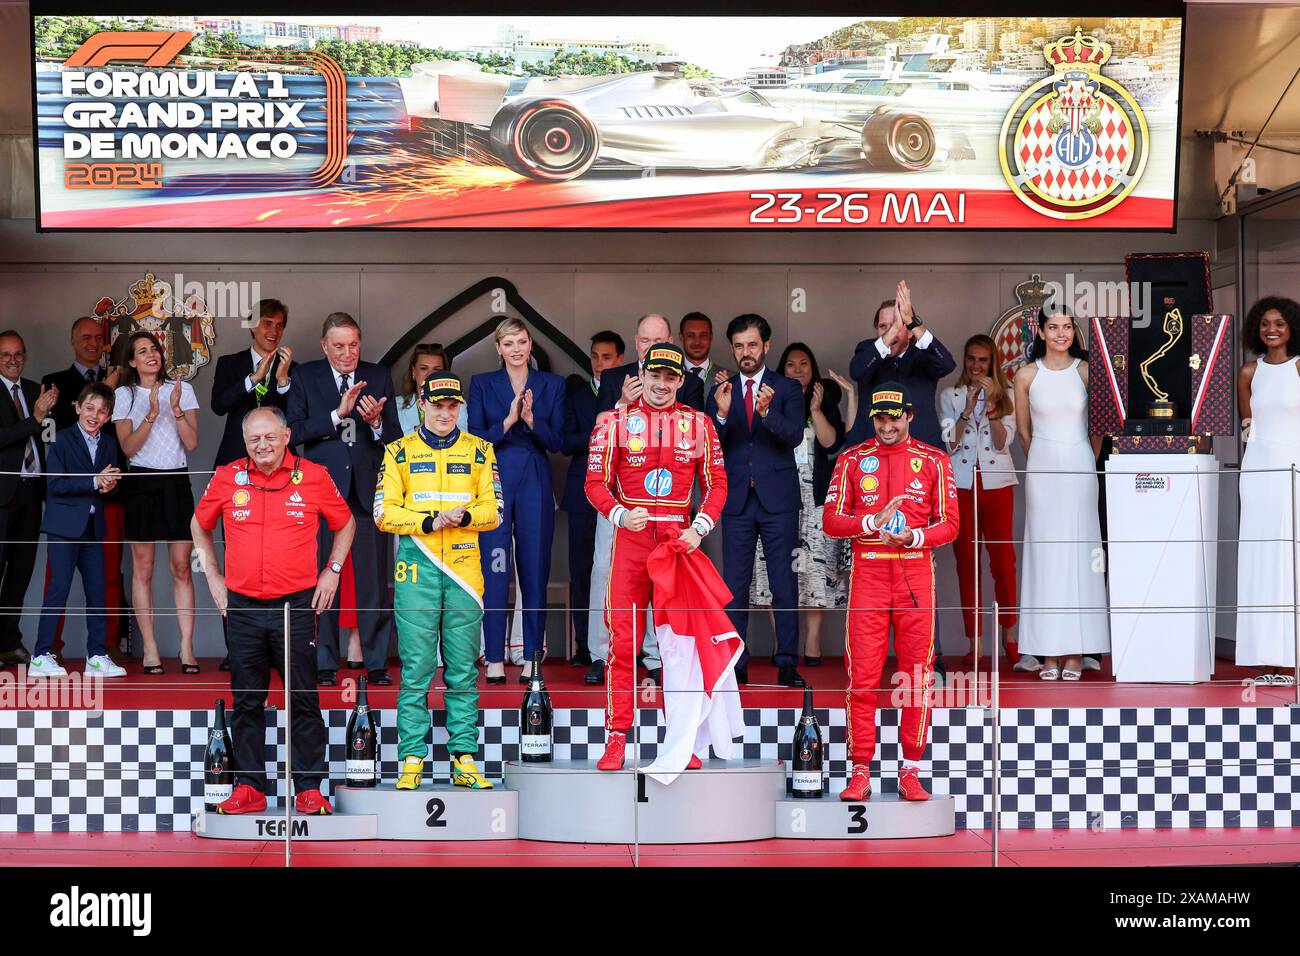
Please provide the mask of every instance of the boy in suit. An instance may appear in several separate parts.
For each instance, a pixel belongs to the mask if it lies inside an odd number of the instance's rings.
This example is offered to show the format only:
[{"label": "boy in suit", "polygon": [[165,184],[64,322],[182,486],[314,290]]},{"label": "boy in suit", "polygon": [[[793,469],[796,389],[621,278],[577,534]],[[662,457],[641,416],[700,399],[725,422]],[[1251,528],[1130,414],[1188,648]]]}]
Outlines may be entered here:
[{"label": "boy in suit", "polygon": [[65,608],[74,573],[80,569],[85,592],[87,637],[85,675],[117,678],[127,673],[106,654],[105,576],[103,552],[100,542],[105,536],[105,497],[113,492],[118,482],[118,447],[102,429],[112,416],[114,391],[103,382],[90,382],[83,386],[74,405],[77,423],[57,432],[48,452],[46,464],[47,503],[41,530],[46,533],[51,572],[50,585],[45,595],[35,651],[27,673],[36,677],[61,677],[67,674],[52,653],[57,623]]}]

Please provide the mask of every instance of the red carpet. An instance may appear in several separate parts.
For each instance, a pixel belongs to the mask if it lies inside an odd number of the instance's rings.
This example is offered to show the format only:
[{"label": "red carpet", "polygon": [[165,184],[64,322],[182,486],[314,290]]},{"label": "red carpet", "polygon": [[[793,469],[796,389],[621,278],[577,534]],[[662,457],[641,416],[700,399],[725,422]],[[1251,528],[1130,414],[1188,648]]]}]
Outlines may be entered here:
[{"label": "red carpet", "polygon": [[[1000,678],[1000,703],[1005,708],[1038,707],[1190,707],[1281,706],[1296,702],[1296,689],[1245,684],[1258,671],[1219,660],[1213,682],[1202,684],[1115,684],[1104,661],[1102,672],[1087,672],[1080,683],[1043,682],[1033,674],[1003,672]],[[199,675],[181,675],[177,660],[166,661],[167,674],[145,677],[138,661],[128,665],[128,677],[104,681],[103,707],[107,709],[207,709],[220,696],[230,701],[229,674],[218,670],[219,661],[205,658]],[[544,676],[555,707],[604,708],[605,689],[583,684],[585,670],[555,659],[544,666]],[[800,707],[803,692],[776,686],[776,669],[769,662],[754,660],[750,667],[750,684],[742,689],[742,703],[748,707]],[[822,667],[800,669],[805,678],[816,687],[815,702],[818,707],[843,707],[847,678],[841,658],[826,658]],[[972,672],[959,672],[958,657],[947,659],[951,685],[938,693],[936,707],[958,707],[990,700],[977,701]],[[524,688],[516,682],[521,669],[507,666],[507,685],[489,688],[479,672],[480,706],[486,708],[513,708],[519,704]],[[372,707],[394,708],[401,670],[394,660],[389,669],[395,683],[389,688],[370,688],[369,697]],[[320,688],[321,706],[327,708],[352,707],[356,687]],[[19,709],[27,705],[20,694],[0,694],[0,709]],[[879,705],[889,706],[891,671],[887,670]],[[362,671],[339,671],[339,681],[355,681]],[[271,704],[280,697],[278,680],[273,673]],[[442,707],[442,693],[435,689],[430,698],[433,707]],[[984,696],[988,694],[986,668],[979,675]]]},{"label": "red carpet", "polygon": [[[804,841],[776,840],[697,846],[640,846],[551,844],[527,841],[465,842],[298,843],[292,847],[292,866],[482,866],[738,866],[753,867],[836,866],[988,867],[992,865],[991,834],[987,831],[961,831],[948,838],[887,841]],[[1300,863],[1300,829],[1256,829],[1109,831],[1011,831],[1000,834],[1001,867],[1228,866]],[[0,866],[127,866],[284,867],[284,843],[271,841],[232,842],[204,840],[187,833],[51,833],[42,834],[4,834]]]}]

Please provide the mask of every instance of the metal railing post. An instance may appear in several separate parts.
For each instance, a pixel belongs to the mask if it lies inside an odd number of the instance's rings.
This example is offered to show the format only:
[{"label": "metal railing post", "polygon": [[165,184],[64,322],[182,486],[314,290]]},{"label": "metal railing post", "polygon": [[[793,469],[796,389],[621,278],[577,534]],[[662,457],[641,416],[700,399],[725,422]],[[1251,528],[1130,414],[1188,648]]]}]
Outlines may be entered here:
[{"label": "metal railing post", "polygon": [[285,829],[285,867],[292,867],[292,855],[291,844],[292,826],[291,809],[293,797],[292,758],[292,737],[291,733],[292,721],[290,653],[290,603],[285,601],[283,611],[283,634],[284,654],[283,669],[285,729],[285,780],[284,803]]},{"label": "metal railing post", "polygon": [[634,867],[639,867],[639,788],[641,784],[640,772],[637,768],[640,752],[640,726],[638,702],[638,683],[636,679],[637,661],[640,645],[637,635],[638,617],[639,610],[634,600],[632,604],[632,636],[631,661],[633,676],[631,684],[634,746],[633,753],[634,847]]},{"label": "metal railing post", "polygon": [[[991,838],[993,854],[993,868],[999,868],[1000,798],[1000,688],[999,669],[995,664],[991,668],[992,712],[993,735],[991,756],[992,760],[992,785],[991,789],[992,809],[992,829]],[[997,632],[997,622],[1000,618],[998,601],[993,602],[994,630],[995,637],[1000,637]]]},{"label": "metal railing post", "polygon": [[1293,669],[1297,676],[1295,686],[1296,694],[1295,705],[1300,707],[1300,564],[1296,559],[1296,544],[1299,537],[1297,533],[1297,497],[1296,493],[1297,471],[1296,465],[1292,465],[1290,475],[1291,481],[1292,538],[1289,544],[1289,558],[1292,564],[1293,594],[1293,615],[1292,619],[1294,652]]}]

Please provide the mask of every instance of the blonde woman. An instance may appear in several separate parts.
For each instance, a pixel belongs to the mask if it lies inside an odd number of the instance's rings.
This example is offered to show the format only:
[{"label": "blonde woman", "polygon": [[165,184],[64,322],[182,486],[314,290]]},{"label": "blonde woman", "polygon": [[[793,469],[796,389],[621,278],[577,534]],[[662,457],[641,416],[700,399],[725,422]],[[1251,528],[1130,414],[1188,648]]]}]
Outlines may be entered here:
[{"label": "blonde woman", "polygon": [[[942,390],[939,396],[939,415],[957,486],[960,526],[954,549],[964,625],[971,649],[964,664],[973,664],[974,644],[982,632],[982,614],[976,604],[977,582],[981,579],[980,544],[987,550],[994,583],[993,596],[999,606],[999,624],[1004,630],[1008,658],[1018,658],[1015,634],[1017,618],[1016,561],[1013,539],[1014,490],[1018,482],[1009,450],[1016,436],[1012,388],[1001,366],[993,339],[982,334],[971,337],[964,346],[963,370],[955,386]],[[989,596],[980,595],[979,605],[991,604]]]},{"label": "blonde woman", "polygon": [[[442,371],[452,371],[452,357],[441,343],[420,343],[414,348],[399,392],[397,410],[402,433],[407,434],[416,428],[422,421],[418,398],[420,388],[430,373]],[[461,402],[457,428],[463,432],[468,432],[468,406]]]},{"label": "blonde woman", "polygon": [[494,340],[503,368],[475,375],[470,380],[469,421],[471,434],[491,441],[495,447],[504,502],[504,515],[498,528],[481,534],[480,545],[485,586],[484,640],[488,684],[505,684],[504,668],[506,615],[512,550],[516,561],[524,611],[524,669],[519,682],[528,682],[533,652],[545,649],[544,628],[555,506],[548,453],[562,450],[565,386],[560,376],[531,368],[532,340],[527,325],[517,318],[508,318],[497,327]]}]

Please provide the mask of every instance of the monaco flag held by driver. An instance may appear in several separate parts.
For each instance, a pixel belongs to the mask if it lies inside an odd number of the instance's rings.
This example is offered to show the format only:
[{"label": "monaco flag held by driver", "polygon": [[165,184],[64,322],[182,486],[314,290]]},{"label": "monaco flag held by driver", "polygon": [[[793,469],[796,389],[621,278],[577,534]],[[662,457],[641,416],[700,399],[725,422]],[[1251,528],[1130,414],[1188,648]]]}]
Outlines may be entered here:
[{"label": "monaco flag held by driver", "polygon": [[666,734],[655,761],[642,771],[662,784],[671,784],[687,765],[693,754],[707,760],[710,746],[718,759],[731,759],[733,740],[745,732],[734,668],[744,647],[723,608],[730,602],[731,594],[707,556],[701,550],[689,551],[680,539],[661,542],[647,559],[647,570],[655,588],[654,622],[662,664]]}]

